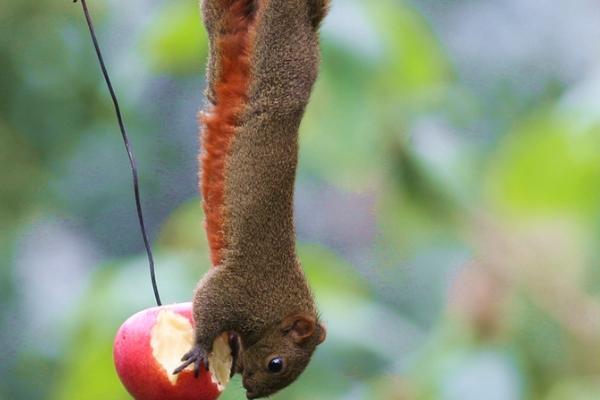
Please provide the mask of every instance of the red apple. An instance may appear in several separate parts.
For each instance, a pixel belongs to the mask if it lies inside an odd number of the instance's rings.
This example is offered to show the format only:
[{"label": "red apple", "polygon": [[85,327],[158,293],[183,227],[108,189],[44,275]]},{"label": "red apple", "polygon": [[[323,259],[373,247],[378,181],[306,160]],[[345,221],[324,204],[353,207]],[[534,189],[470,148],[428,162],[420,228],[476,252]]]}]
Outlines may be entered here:
[{"label": "red apple", "polygon": [[193,324],[191,303],[184,303],[151,308],[138,312],[125,321],[118,331],[115,339],[113,355],[117,373],[128,392],[137,400],[213,400],[217,398],[229,379],[228,372],[231,365],[231,356],[226,336],[220,338],[215,341],[213,353],[209,355],[210,373],[202,365],[198,379],[193,374],[193,364],[175,376],[171,372],[181,364],[181,357],[193,347]]}]

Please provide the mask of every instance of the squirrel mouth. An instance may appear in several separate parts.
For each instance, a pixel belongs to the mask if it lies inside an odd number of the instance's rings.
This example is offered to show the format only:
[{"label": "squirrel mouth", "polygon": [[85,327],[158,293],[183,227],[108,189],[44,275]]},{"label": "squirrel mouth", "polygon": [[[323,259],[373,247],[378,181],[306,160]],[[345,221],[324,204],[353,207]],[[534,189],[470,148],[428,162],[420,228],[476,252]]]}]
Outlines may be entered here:
[{"label": "squirrel mouth", "polygon": [[246,398],[249,399],[253,399],[261,397],[255,392],[247,388],[249,387],[245,384],[243,384],[243,386],[246,391]]},{"label": "squirrel mouth", "polygon": [[241,351],[241,340],[239,336],[236,332],[231,331],[229,334],[229,344],[231,351],[232,362],[230,376],[231,377],[237,372],[241,373],[243,370],[240,360],[241,361],[239,356]]}]

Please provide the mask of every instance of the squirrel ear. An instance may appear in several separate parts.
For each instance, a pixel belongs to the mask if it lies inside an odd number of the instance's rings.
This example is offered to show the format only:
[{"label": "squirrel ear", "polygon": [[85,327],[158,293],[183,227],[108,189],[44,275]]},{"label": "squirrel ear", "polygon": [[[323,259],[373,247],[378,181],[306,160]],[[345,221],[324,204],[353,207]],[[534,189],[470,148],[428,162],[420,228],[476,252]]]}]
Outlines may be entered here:
[{"label": "squirrel ear", "polygon": [[320,324],[318,324],[319,328],[319,335],[318,344],[321,344],[325,340],[327,335],[327,331],[324,325]]},{"label": "squirrel ear", "polygon": [[301,313],[303,314],[297,314],[290,317],[285,320],[283,325],[284,327],[284,332],[288,333],[296,343],[301,343],[313,335],[316,327],[316,323],[314,319],[308,315]]}]

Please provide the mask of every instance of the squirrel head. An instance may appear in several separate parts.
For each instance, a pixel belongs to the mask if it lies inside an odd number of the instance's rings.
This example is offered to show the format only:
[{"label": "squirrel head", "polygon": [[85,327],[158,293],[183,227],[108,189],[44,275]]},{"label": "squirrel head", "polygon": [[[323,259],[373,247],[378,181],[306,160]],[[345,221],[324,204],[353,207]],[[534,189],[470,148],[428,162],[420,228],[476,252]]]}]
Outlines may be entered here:
[{"label": "squirrel head", "polygon": [[308,364],[316,347],[326,339],[326,329],[319,321],[317,317],[306,313],[299,313],[287,317],[281,322],[271,327],[258,342],[243,350],[240,355],[237,371],[242,374],[243,385],[247,392],[247,399],[254,399],[268,396],[286,387],[298,378]]}]

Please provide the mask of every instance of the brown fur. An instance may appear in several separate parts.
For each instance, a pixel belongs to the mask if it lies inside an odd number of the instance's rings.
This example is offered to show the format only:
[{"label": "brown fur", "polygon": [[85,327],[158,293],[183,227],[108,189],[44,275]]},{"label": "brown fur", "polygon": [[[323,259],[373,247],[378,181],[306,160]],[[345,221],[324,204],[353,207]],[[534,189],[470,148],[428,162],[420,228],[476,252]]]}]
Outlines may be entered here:
[{"label": "brown fur", "polygon": [[[306,367],[315,348],[325,338],[324,329],[319,323],[313,297],[296,255],[293,219],[293,197],[298,148],[298,129],[317,74],[319,60],[317,28],[327,9],[328,0],[203,0],[202,7],[210,42],[207,95],[214,108],[204,120],[204,146],[202,187],[213,263],[220,266],[211,270],[200,282],[194,297],[195,335],[201,355],[211,350],[213,340],[224,331],[235,331],[241,337],[242,349],[237,370],[244,375],[244,384],[251,398],[266,396],[290,384]],[[285,359],[285,370],[278,375],[267,371],[268,359],[276,355]]]}]

